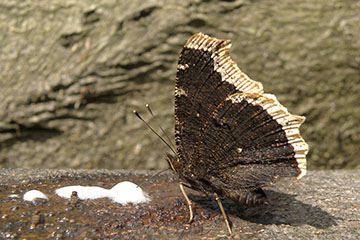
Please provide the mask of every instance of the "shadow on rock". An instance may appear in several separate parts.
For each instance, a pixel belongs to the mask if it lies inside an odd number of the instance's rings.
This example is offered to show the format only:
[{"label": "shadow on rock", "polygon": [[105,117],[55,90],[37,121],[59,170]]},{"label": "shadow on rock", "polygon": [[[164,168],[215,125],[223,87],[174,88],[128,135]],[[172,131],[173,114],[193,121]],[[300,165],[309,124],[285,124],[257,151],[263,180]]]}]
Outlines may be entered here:
[{"label": "shadow on rock", "polygon": [[[234,216],[250,222],[268,225],[272,224],[279,225],[283,224],[287,225],[298,226],[306,224],[314,227],[318,229],[325,229],[337,225],[335,220],[336,218],[320,208],[312,205],[303,203],[295,199],[296,195],[292,195],[268,190],[266,192],[268,199],[268,203],[261,206],[249,208],[244,208],[235,204],[229,200],[222,200],[225,210],[234,222]],[[190,196],[194,201],[211,211],[215,211],[221,214],[218,206],[215,200],[211,201],[209,198],[198,196]]]}]

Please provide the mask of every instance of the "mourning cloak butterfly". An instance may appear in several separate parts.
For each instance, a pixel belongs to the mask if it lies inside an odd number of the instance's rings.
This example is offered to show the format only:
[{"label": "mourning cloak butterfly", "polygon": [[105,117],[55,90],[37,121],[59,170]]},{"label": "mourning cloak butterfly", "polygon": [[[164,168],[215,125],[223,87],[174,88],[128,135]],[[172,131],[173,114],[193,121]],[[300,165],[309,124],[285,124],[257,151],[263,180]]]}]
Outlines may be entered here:
[{"label": "mourning cloak butterfly", "polygon": [[265,202],[266,197],[261,188],[280,177],[290,176],[300,178],[306,174],[306,155],[308,151],[308,146],[299,133],[299,127],[304,122],[305,117],[291,115],[284,106],[280,104],[274,95],[264,93],[262,84],[251,79],[239,69],[235,62],[229,57],[229,49],[231,45],[230,40],[220,40],[200,33],[192,36],[185,45],[180,55],[177,70],[175,93],[175,125],[176,155],[168,154],[167,161],[174,172],[179,175],[182,180],[180,187],[189,205],[191,222],[193,214],[190,201],[185,193],[183,185],[216,198],[218,202],[230,233],[231,229],[225,212],[221,204],[220,198],[228,198],[240,205],[249,206],[254,206]]}]

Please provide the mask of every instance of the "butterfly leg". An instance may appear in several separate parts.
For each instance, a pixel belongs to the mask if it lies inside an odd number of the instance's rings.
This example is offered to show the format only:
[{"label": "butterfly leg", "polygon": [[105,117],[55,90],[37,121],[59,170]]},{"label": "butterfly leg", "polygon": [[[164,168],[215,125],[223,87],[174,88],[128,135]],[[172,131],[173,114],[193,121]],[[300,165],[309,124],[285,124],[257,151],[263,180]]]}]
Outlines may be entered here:
[{"label": "butterfly leg", "polygon": [[232,232],[229,220],[227,215],[224,209],[220,199],[216,193],[214,193],[215,198],[218,204],[223,216],[227,227],[230,235],[232,235]]},{"label": "butterfly leg", "polygon": [[181,182],[180,181],[179,187],[180,185],[180,189],[186,200],[189,207],[190,216],[189,221],[189,223],[191,223],[193,219],[193,213],[192,204],[186,193],[184,189],[184,186],[189,187],[191,187],[186,184],[187,183]]}]

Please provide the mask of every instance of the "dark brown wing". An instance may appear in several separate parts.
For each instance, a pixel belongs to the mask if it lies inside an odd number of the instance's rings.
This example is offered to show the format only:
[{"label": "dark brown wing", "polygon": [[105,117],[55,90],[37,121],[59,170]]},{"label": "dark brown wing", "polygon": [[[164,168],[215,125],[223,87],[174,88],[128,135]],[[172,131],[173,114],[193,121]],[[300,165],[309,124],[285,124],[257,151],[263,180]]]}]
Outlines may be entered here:
[{"label": "dark brown wing", "polygon": [[264,94],[262,84],[252,80],[239,69],[229,56],[230,41],[219,40],[200,33],[191,37],[183,48],[179,60],[177,72],[175,92],[175,134],[178,157],[176,165],[181,165],[182,174],[195,181],[202,181],[217,189],[223,188],[235,191],[243,189],[255,189],[265,185],[279,176],[294,176],[299,178],[306,174],[306,155],[309,148],[299,134],[299,127],[305,118],[300,116],[292,115],[279,103],[274,95]]}]

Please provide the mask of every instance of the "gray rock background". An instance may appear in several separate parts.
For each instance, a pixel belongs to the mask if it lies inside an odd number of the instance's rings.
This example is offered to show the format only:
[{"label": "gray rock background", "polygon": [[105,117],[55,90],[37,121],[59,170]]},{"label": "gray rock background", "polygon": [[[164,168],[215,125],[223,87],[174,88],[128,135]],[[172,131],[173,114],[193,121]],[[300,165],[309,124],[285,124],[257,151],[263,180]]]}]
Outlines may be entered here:
[{"label": "gray rock background", "polygon": [[173,137],[173,93],[177,59],[183,45],[193,33],[202,32],[218,38],[231,39],[233,43],[230,53],[241,69],[252,78],[263,83],[266,92],[274,93],[291,113],[308,117],[300,131],[312,150],[308,154],[309,169],[342,168],[353,168],[360,165],[358,154],[360,147],[360,14],[360,2],[352,0],[338,1],[334,0],[304,1],[296,0],[240,1],[124,1],[52,1],[15,1],[0,3],[0,167],[71,168],[146,168],[151,169],[164,168],[168,165],[163,159],[164,152],[169,150],[130,112],[136,108],[148,120],[144,105],[148,102],[169,135]]}]

